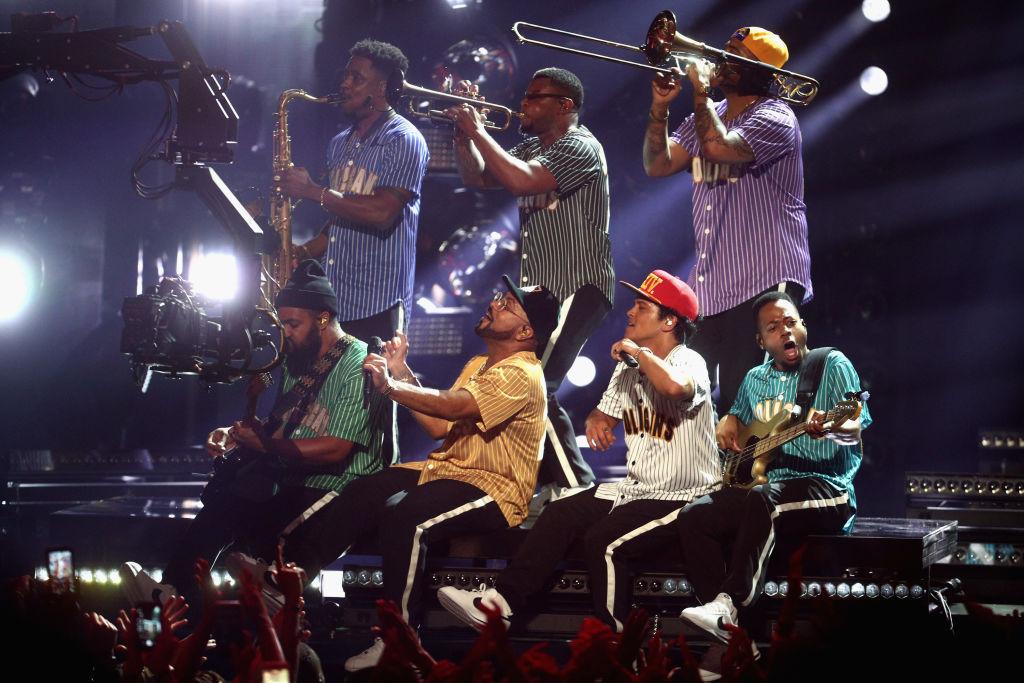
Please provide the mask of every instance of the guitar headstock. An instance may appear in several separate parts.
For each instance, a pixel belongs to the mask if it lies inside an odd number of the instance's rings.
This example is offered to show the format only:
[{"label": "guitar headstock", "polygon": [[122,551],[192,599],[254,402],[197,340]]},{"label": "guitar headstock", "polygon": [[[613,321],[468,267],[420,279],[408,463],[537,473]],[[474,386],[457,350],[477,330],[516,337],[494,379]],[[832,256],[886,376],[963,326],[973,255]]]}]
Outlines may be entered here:
[{"label": "guitar headstock", "polygon": [[268,372],[260,372],[251,376],[246,391],[246,397],[251,400],[258,399],[262,392],[273,384],[273,376]]},{"label": "guitar headstock", "polygon": [[833,429],[841,426],[849,420],[859,417],[861,410],[861,402],[854,400],[846,400],[838,403],[828,414],[828,416],[833,425]]}]

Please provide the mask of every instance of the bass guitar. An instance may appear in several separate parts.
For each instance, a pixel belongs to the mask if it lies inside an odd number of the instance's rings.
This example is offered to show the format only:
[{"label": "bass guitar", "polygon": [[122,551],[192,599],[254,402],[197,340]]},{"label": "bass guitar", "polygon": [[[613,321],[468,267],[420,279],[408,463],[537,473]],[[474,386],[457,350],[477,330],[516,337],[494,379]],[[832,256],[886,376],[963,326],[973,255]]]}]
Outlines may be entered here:
[{"label": "bass guitar", "polygon": [[[768,481],[766,474],[767,467],[776,457],[781,446],[806,433],[807,421],[794,424],[792,411],[784,409],[769,422],[753,421],[748,425],[740,423],[736,441],[741,451],[726,451],[723,466],[723,484],[748,489]],[[833,431],[849,420],[859,417],[861,410],[861,402],[853,399],[839,402],[834,408],[826,413],[823,422],[828,426],[826,433]],[[749,461],[749,471],[746,466]]]}]

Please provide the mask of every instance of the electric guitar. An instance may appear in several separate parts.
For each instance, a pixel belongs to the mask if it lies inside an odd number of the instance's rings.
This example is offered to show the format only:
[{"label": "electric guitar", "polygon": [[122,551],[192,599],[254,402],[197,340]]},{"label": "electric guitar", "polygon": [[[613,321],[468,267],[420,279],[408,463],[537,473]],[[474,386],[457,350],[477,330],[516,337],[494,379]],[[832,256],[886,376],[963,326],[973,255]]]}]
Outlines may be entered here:
[{"label": "electric guitar", "polygon": [[[207,487],[213,493],[226,489],[235,490],[247,473],[262,454],[240,446],[236,446],[214,459],[213,470]],[[263,372],[252,375],[246,390],[247,405],[241,422],[250,425],[259,423],[255,415],[262,392],[274,382],[270,373]]]},{"label": "electric guitar", "polygon": [[[781,446],[806,433],[807,421],[792,424],[792,410],[784,409],[769,422],[753,421],[748,425],[740,423],[736,441],[742,451],[726,451],[723,466],[723,485],[748,489],[768,481],[766,474],[767,467],[776,457]],[[860,401],[850,399],[839,403],[825,414],[823,424],[830,425],[825,433],[833,431],[849,420],[858,418],[862,409]],[[744,465],[750,461],[749,475]]]}]

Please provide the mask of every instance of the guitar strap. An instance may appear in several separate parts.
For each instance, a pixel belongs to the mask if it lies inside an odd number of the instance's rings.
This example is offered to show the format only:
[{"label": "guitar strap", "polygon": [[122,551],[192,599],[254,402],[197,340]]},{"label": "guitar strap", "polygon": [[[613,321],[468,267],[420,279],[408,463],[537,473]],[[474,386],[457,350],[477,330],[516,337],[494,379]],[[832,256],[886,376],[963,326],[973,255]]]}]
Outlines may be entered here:
[{"label": "guitar strap", "polygon": [[308,373],[301,377],[284,396],[276,402],[264,426],[265,433],[271,435],[275,433],[284,420],[283,416],[294,407],[282,431],[282,436],[287,439],[293,430],[303,421],[311,403],[315,399],[331,371],[351,343],[358,340],[347,333],[340,339],[315,363]]},{"label": "guitar strap", "polygon": [[800,408],[800,422],[808,420],[810,407],[819,387],[827,357],[834,347],[821,347],[809,351],[803,360],[799,372],[796,396],[796,403]]}]

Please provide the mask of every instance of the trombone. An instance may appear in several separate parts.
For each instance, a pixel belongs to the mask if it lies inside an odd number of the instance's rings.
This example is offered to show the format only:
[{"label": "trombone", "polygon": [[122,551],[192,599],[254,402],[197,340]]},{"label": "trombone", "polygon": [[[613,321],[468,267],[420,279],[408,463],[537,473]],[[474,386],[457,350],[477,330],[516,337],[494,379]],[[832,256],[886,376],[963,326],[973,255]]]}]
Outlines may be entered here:
[{"label": "trombone", "polygon": [[[513,24],[512,31],[520,44],[529,44],[645,69],[670,76],[675,74],[666,63],[673,60],[675,66],[682,69],[685,62],[703,58],[716,63],[726,62],[750,67],[763,74],[768,80],[764,96],[779,99],[795,105],[806,105],[816,96],[820,85],[815,79],[711,47],[676,32],[676,19],[673,12],[666,10],[657,15],[648,30],[645,43],[640,47],[520,21]],[[642,53],[646,58],[647,64],[524,37],[522,33],[523,29],[545,32],[569,38]]]},{"label": "trombone", "polygon": [[[452,120],[442,110],[430,108],[435,101],[463,104],[467,104],[480,110],[485,114],[495,112],[504,115],[505,119],[503,124],[485,120],[484,127],[490,130],[499,131],[505,131],[511,124],[512,118],[523,116],[520,112],[512,111],[510,108],[470,97],[465,97],[412,85],[404,81],[400,91],[401,96],[408,96],[408,113],[414,116],[430,119],[437,122],[451,124]],[[420,98],[420,104],[414,102],[414,98]]]}]

